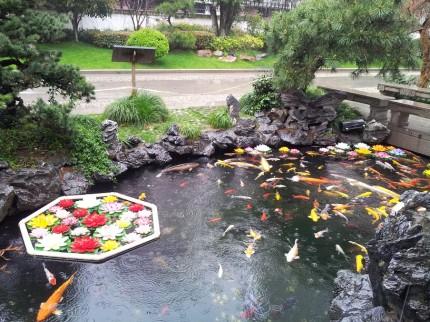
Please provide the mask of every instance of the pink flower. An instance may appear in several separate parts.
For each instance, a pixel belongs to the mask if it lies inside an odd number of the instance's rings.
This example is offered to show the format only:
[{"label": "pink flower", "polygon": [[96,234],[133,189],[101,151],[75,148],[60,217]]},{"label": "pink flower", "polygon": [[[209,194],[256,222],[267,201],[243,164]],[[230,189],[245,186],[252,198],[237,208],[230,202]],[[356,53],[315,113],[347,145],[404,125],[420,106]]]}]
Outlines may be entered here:
[{"label": "pink flower", "polygon": [[375,155],[378,158],[386,159],[390,158],[390,155],[388,153],[384,152],[376,152]]},{"label": "pink flower", "polygon": [[73,217],[68,217],[63,219],[62,222],[63,226],[64,225],[72,226],[77,224],[78,223],[78,219],[72,216]]},{"label": "pink flower", "polygon": [[290,152],[290,154],[296,155],[302,153],[297,149],[291,149]]},{"label": "pink flower", "polygon": [[136,220],[135,220],[134,224],[139,226],[144,225],[148,225],[152,223],[152,222],[151,218],[146,217],[144,218],[139,218]]},{"label": "pink flower", "polygon": [[147,218],[152,216],[152,212],[146,209],[142,210],[138,212],[138,217],[141,218]]}]

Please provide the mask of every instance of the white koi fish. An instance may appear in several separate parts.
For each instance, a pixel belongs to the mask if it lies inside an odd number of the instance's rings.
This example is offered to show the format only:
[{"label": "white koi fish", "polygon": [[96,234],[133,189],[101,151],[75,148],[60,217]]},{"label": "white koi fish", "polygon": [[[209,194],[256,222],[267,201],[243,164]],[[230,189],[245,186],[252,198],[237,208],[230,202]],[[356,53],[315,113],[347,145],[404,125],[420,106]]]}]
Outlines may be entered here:
[{"label": "white koi fish", "polygon": [[236,195],[232,195],[231,198],[236,199],[248,200],[252,200],[252,198],[248,196]]},{"label": "white koi fish", "polygon": [[291,262],[295,260],[299,259],[298,248],[298,239],[296,239],[294,244],[293,247],[291,247],[290,251],[286,254],[285,254],[287,262]]},{"label": "white koi fish", "polygon": [[343,249],[342,249],[340,245],[337,244],[336,243],[335,248],[339,255],[340,254],[341,254],[347,259],[349,258],[345,253]]},{"label": "white koi fish", "polygon": [[314,234],[314,235],[316,239],[324,237],[324,234],[328,232],[329,230],[327,227],[326,229],[319,231],[315,233]]},{"label": "white koi fish", "polygon": [[55,286],[56,284],[56,279],[54,275],[47,269],[45,263],[42,263],[43,268],[48,281],[50,285]]},{"label": "white koi fish", "polygon": [[223,274],[223,269],[221,264],[219,263],[218,262],[219,267],[218,274],[218,278],[222,278]]},{"label": "white koi fish", "polygon": [[227,233],[235,227],[234,225],[229,225],[225,231],[224,232],[222,236],[225,237]]}]

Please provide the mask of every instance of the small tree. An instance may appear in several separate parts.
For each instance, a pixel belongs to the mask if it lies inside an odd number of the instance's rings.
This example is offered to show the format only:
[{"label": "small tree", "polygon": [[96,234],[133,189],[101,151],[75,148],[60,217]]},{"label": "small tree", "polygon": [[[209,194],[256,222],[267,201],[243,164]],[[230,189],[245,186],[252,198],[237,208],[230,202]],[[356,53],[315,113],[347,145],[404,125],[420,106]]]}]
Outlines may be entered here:
[{"label": "small tree", "polygon": [[342,0],[309,0],[304,2],[291,12],[278,15],[272,18],[271,31],[267,40],[273,50],[280,53],[279,59],[275,65],[275,79],[279,87],[285,89],[305,89],[315,77],[315,73],[322,67],[326,65],[331,65],[335,62],[354,62],[357,67],[354,76],[367,71],[369,65],[376,64],[381,65],[380,74],[388,73],[399,74],[399,66],[410,67],[415,66],[416,58],[412,41],[409,35],[413,22],[408,15],[401,10],[395,0],[362,0],[358,1]]},{"label": "small tree", "polygon": [[39,10],[38,1],[34,0],[10,0],[0,2],[0,112],[17,115],[24,114],[27,110],[22,99],[20,98],[19,93],[29,88],[48,87],[51,102],[55,103],[55,95],[58,94],[68,98],[71,102],[75,100],[85,98],[89,101],[93,96],[93,87],[85,81],[85,78],[81,76],[78,69],[70,65],[63,65],[59,63],[60,53],[38,50],[38,42],[48,39],[52,40],[62,36],[62,30],[64,22],[58,15]]},{"label": "small tree", "polygon": [[[212,21],[212,25],[214,33],[219,36],[225,36],[230,34],[234,22],[239,14],[241,10],[241,5],[244,0],[209,0],[208,2]],[[219,20],[218,18],[217,9],[219,9]]]},{"label": "small tree", "polygon": [[127,7],[128,16],[129,15],[131,19],[133,24],[133,28],[135,31],[139,30],[142,26],[144,22],[148,17],[148,9],[151,4],[154,3],[154,0],[123,0],[123,2]]},{"label": "small tree", "polygon": [[156,9],[159,13],[167,17],[167,22],[172,26],[171,19],[179,10],[182,10],[186,12],[193,11],[194,7],[194,0],[167,0],[160,4]]},{"label": "small tree", "polygon": [[84,16],[97,17],[103,18],[108,16],[111,14],[113,7],[115,3],[115,0],[90,0],[86,1],[80,0],[56,0],[51,3],[51,6],[56,10],[63,13],[67,14],[72,25],[75,41],[77,42],[79,41],[79,37],[78,33],[79,29],[79,25],[81,21]]}]

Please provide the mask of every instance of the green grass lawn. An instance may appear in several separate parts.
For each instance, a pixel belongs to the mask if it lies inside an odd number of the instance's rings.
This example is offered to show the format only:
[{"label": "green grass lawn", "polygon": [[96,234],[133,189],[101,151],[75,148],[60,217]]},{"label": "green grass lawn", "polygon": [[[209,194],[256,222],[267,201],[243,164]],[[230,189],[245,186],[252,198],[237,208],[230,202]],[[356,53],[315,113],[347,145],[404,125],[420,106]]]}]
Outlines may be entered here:
[{"label": "green grass lawn", "polygon": [[[269,56],[262,60],[254,62],[238,61],[231,63],[220,62],[217,58],[213,57],[206,58],[197,56],[195,52],[191,51],[173,51],[168,55],[157,60],[154,64],[148,65],[138,65],[138,68],[159,69],[227,69],[232,68],[236,69],[247,68],[271,68],[276,60],[276,56]],[[72,64],[77,66],[82,69],[127,69],[131,68],[129,63],[115,62],[111,62],[112,49],[99,48],[89,44],[84,43],[66,42],[40,45],[41,49],[62,51],[62,55],[61,62],[65,64]]]}]

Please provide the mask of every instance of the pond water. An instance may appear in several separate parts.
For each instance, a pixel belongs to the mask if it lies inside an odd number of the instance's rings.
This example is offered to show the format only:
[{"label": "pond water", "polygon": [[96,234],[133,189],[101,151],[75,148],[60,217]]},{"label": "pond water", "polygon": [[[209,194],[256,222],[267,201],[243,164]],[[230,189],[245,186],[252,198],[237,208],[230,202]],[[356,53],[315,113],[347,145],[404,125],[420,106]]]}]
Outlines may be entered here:
[{"label": "pond water", "polygon": [[[327,313],[334,286],[333,280],[338,269],[355,269],[355,255],[359,253],[358,249],[347,242],[351,240],[363,244],[371,238],[379,222],[372,223],[372,218],[363,210],[364,206],[380,206],[382,198],[373,196],[357,203],[348,217],[349,223],[340,217],[314,222],[308,218],[315,199],[319,201],[321,210],[328,203],[350,204],[352,197],[365,192],[344,182],[331,190],[345,191],[350,197],[318,192],[318,186],[281,179],[277,189],[264,189],[259,186],[267,179],[274,177],[293,177],[286,170],[294,166],[285,163],[293,163],[298,172],[309,171],[313,177],[326,177],[334,179],[331,174],[336,173],[372,184],[384,185],[371,173],[364,179],[364,167],[374,165],[374,161],[347,161],[328,158],[305,156],[309,163],[292,160],[269,161],[273,167],[272,173],[255,180],[258,170],[239,168],[207,167],[208,161],[212,164],[217,160],[201,160],[201,166],[191,172],[164,174],[158,178],[159,169],[138,170],[125,176],[117,184],[96,186],[94,192],[116,191],[136,198],[143,191],[147,194],[147,200],[158,205],[161,234],[160,239],[100,264],[53,261],[33,258],[25,254],[9,253],[8,273],[0,272],[0,321],[34,321],[41,302],[45,301],[54,290],[47,282],[42,266],[43,261],[61,284],[72,272],[78,272],[59,307],[63,312],[60,317],[50,317],[47,321],[111,322],[124,321],[193,321],[329,321]],[[11,217],[0,225],[0,249],[11,243],[21,244],[16,217]],[[254,242],[255,253],[249,258],[244,253],[251,241],[248,236],[250,229],[260,232],[263,238]],[[297,238],[300,259],[288,263],[284,254],[289,251]],[[402,177],[380,169],[385,177],[398,182]],[[313,234],[326,228],[330,229],[323,238],[316,239]],[[336,243],[343,248],[348,257],[335,252]],[[232,198],[232,195],[250,196],[251,200]],[[309,196],[309,200],[295,199],[291,195]],[[223,236],[223,232],[230,224],[235,227]],[[219,278],[219,264],[224,273]]]}]

